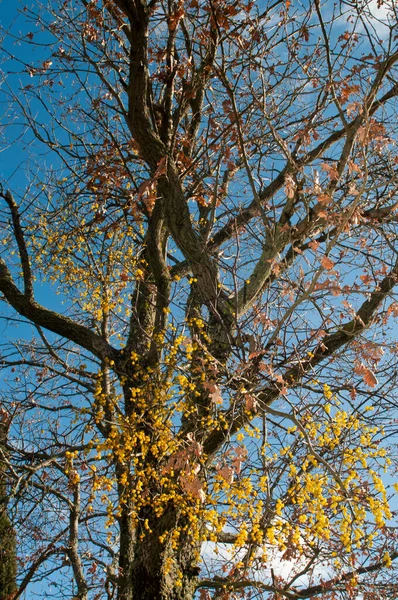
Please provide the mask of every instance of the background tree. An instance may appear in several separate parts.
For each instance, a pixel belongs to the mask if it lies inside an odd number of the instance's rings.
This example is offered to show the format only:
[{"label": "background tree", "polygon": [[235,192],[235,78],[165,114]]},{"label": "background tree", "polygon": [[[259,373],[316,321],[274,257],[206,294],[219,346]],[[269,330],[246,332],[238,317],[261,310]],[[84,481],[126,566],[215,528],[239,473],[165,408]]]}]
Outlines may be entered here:
[{"label": "background tree", "polygon": [[7,513],[8,505],[8,494],[7,485],[8,481],[6,465],[6,461],[7,453],[6,448],[8,427],[9,425],[6,413],[1,413],[0,418],[0,596],[1,600],[8,600],[17,589],[16,582],[16,575],[17,567],[15,541],[15,535],[9,518]]},{"label": "background tree", "polygon": [[10,515],[14,513],[20,563],[17,598],[42,586],[53,597],[127,600],[260,597],[267,598],[398,598],[393,562],[398,555],[390,505],[393,480],[382,476],[392,465],[395,429],[396,343],[391,333],[398,310],[394,297],[398,268],[395,243],[398,178],[396,147],[397,16],[395,2],[311,2],[224,0],[79,0],[27,6],[4,37],[5,132],[14,152],[24,149],[26,160],[2,186],[0,284],[7,335],[1,349],[3,410],[13,418],[3,456],[11,481]]}]

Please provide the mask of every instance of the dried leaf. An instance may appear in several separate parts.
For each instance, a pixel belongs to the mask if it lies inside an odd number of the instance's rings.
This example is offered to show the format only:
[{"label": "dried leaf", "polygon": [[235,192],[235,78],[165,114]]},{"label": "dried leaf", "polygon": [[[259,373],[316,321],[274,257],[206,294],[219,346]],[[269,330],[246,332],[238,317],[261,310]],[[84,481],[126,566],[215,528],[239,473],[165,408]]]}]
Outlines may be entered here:
[{"label": "dried leaf", "polygon": [[230,484],[233,482],[234,478],[234,473],[233,469],[227,466],[225,466],[217,470],[219,476],[221,476],[226,482],[226,483]]},{"label": "dried leaf", "polygon": [[262,356],[264,353],[264,351],[254,351],[250,353],[248,358],[251,360],[259,356]]},{"label": "dried leaf", "polygon": [[320,193],[317,195],[317,199],[320,205],[326,205],[330,203],[332,199],[331,198],[329,194],[325,193]]},{"label": "dried leaf", "polygon": [[393,302],[389,307],[386,314],[391,315],[391,313],[394,317],[398,317],[398,304],[397,302]]},{"label": "dried leaf", "polygon": [[246,448],[239,446],[234,449],[235,451],[236,456],[235,457],[232,461],[232,466],[235,473],[239,475],[241,471],[243,462],[247,459],[248,453]]},{"label": "dried leaf", "polygon": [[378,381],[375,375],[372,370],[362,364],[355,368],[355,372],[360,375],[361,375],[366,385],[367,385],[372,388],[376,387],[378,383]]},{"label": "dried leaf", "polygon": [[172,471],[179,471],[182,469],[187,467],[188,463],[188,454],[186,450],[182,450],[177,452],[170,456],[165,466],[162,471],[163,474],[168,473]]},{"label": "dried leaf", "polygon": [[188,433],[187,438],[190,442],[190,444],[188,448],[188,451],[197,457],[201,456],[203,452],[203,445],[194,438],[194,434],[192,432]]},{"label": "dried leaf", "polygon": [[338,179],[339,175],[337,170],[336,165],[331,165],[327,163],[323,163],[321,166],[322,169],[327,172],[328,176],[330,180],[334,180]]},{"label": "dried leaf", "polygon": [[180,484],[184,491],[191,495],[194,498],[199,499],[202,503],[206,500],[206,495],[202,487],[202,483],[196,476],[192,476],[190,473],[186,474],[184,473],[180,478]]},{"label": "dried leaf", "polygon": [[369,369],[365,367],[362,375],[363,375],[364,382],[370,387],[375,387],[378,383],[378,381],[376,377],[373,372]]},{"label": "dried leaf", "polygon": [[163,157],[159,162],[157,166],[157,168],[154,175],[154,179],[157,179],[163,175],[167,173],[167,158],[165,157]]},{"label": "dried leaf", "polygon": [[257,409],[257,401],[255,397],[249,394],[246,394],[245,397],[245,407],[247,411],[251,412],[255,412]]},{"label": "dried leaf", "polygon": [[219,405],[223,403],[223,399],[222,398],[221,393],[217,385],[214,386],[214,390],[213,392],[209,394],[209,398],[211,402],[211,403]]},{"label": "dried leaf", "polygon": [[329,270],[333,268],[335,263],[327,256],[323,256],[321,260],[321,263],[324,268],[328,270]]},{"label": "dried leaf", "polygon": [[314,241],[309,242],[308,246],[314,251],[316,251],[318,248],[320,244],[316,240],[312,240]]},{"label": "dried leaf", "polygon": [[285,178],[285,192],[287,197],[289,198],[293,198],[295,194],[296,188],[296,184],[293,178],[290,174],[287,174]]},{"label": "dried leaf", "polygon": [[363,274],[365,275],[361,275],[360,278],[365,285],[371,284],[373,280],[372,277],[368,274]]}]

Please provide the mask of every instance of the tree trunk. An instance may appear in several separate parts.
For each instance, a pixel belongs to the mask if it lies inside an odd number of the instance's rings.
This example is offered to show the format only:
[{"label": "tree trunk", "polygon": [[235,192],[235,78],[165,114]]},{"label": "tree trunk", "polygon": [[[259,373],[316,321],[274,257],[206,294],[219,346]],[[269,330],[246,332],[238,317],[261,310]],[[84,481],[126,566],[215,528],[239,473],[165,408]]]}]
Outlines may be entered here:
[{"label": "tree trunk", "polygon": [[[192,600],[195,592],[198,573],[197,563],[200,547],[199,541],[193,539],[187,530],[186,525],[175,507],[170,505],[161,517],[157,517],[151,507],[146,507],[140,512],[137,531],[133,535],[131,526],[123,517],[118,521],[125,529],[121,531],[121,551],[124,547],[125,553],[121,552],[120,561],[121,573],[118,600]],[[178,544],[172,544],[178,534]],[[145,528],[140,526],[144,523],[148,524]]]},{"label": "tree trunk", "polygon": [[[141,517],[147,521],[150,532],[145,531],[142,540],[138,535],[136,545],[132,572],[133,584],[133,600],[192,600],[195,591],[198,572],[197,563],[200,547],[200,543],[191,536],[185,520],[178,513],[178,509],[170,504],[163,515],[159,519],[150,507],[146,507]],[[178,543],[174,545],[175,535],[177,535]],[[166,538],[162,543],[162,535]]]},{"label": "tree trunk", "polygon": [[7,424],[1,418],[0,413],[0,600],[10,600],[17,588],[16,583],[16,552],[15,533],[7,513],[8,503],[8,499],[6,481],[6,470],[5,461],[6,451],[5,444],[7,436]]},{"label": "tree trunk", "polygon": [[121,514],[118,520],[119,524],[120,534],[119,559],[118,591],[117,600],[133,600],[132,564],[133,564],[134,551],[135,531],[133,525],[131,514],[131,507],[130,503],[123,503],[121,506]]}]

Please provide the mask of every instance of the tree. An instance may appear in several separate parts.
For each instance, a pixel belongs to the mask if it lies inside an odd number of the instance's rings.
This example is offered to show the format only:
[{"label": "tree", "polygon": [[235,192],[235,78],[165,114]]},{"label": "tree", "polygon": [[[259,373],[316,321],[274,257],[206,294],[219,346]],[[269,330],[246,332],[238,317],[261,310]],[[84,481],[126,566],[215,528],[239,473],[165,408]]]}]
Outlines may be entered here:
[{"label": "tree", "polygon": [[42,582],[52,597],[130,600],[177,600],[221,598],[398,598],[393,562],[398,556],[392,519],[393,479],[382,476],[394,463],[395,407],[397,348],[393,333],[396,316],[398,175],[396,146],[397,10],[394,2],[309,2],[229,0],[78,0],[66,3],[54,0],[47,6],[23,7],[20,19],[4,37],[4,88],[9,104],[4,127],[13,152],[23,148],[27,159],[2,186],[0,284],[7,335],[0,357],[3,372],[2,413],[10,425],[2,456],[10,487],[8,509],[18,538],[19,572],[17,598]]},{"label": "tree", "polygon": [[0,507],[0,600],[8,600],[16,590],[16,574],[17,566],[16,561],[15,534],[7,514],[8,505],[7,484],[7,473],[4,467],[5,461],[1,460],[7,455],[6,449],[7,437],[7,420],[2,418],[4,415],[0,415]]}]

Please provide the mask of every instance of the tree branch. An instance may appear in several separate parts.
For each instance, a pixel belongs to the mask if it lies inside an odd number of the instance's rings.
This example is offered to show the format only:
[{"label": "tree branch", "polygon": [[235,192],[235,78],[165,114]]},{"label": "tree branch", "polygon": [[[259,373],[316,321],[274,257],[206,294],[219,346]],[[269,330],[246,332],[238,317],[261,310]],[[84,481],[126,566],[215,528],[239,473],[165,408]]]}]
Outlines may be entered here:
[{"label": "tree branch", "polygon": [[[316,366],[331,356],[342,347],[350,343],[372,324],[377,315],[377,311],[382,303],[390,294],[397,282],[398,276],[398,260],[389,275],[383,279],[380,285],[370,295],[369,299],[363,303],[352,320],[343,325],[338,331],[325,337],[313,352],[312,357],[303,359],[298,365],[291,368],[284,374],[283,378],[292,388],[300,384],[304,376]],[[239,409],[234,402],[234,406],[226,411],[223,418],[227,426],[222,430],[214,430],[205,437],[203,444],[204,452],[210,459],[226,440],[231,437],[253,418],[255,414],[250,414],[242,405]],[[271,405],[280,395],[280,390],[277,384],[260,391],[257,396],[260,406],[266,407]]]},{"label": "tree branch", "polygon": [[17,242],[23,274],[24,284],[24,293],[27,298],[33,299],[33,288],[32,277],[29,258],[24,236],[20,220],[20,217],[17,205],[10,191],[0,194],[3,197],[7,203],[11,213],[15,238]]},{"label": "tree branch", "polygon": [[119,359],[120,352],[103,339],[97,334],[68,318],[48,309],[44,308],[32,299],[21,293],[15,284],[10,272],[2,258],[0,258],[0,290],[4,295],[9,304],[21,315],[25,317],[30,321],[51,331],[56,334],[66,338],[84,348],[100,359],[110,359],[116,361]]}]

